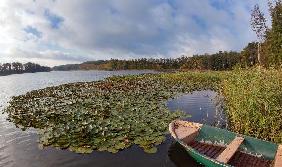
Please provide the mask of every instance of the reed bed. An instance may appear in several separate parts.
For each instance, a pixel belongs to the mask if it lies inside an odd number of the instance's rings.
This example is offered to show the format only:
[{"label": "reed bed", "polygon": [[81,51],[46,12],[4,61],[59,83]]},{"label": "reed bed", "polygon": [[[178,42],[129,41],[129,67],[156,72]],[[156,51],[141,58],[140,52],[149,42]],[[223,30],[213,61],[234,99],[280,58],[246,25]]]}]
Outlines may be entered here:
[{"label": "reed bed", "polygon": [[225,102],[226,110],[232,130],[239,133],[248,135],[262,139],[272,141],[278,143],[282,143],[282,71],[273,69],[269,70],[255,68],[248,70],[235,70],[227,75],[229,76],[222,81],[221,91],[225,98]]}]

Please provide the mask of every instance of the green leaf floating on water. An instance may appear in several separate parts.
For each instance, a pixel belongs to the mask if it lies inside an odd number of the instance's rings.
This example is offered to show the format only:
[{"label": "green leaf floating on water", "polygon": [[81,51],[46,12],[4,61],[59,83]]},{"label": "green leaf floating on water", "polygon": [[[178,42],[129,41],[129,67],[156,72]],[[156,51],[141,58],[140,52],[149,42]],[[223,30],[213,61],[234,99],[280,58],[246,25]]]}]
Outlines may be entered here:
[{"label": "green leaf floating on water", "polygon": [[[176,73],[174,74],[153,74],[119,77],[112,77],[102,81],[73,83],[32,91],[22,95],[13,97],[5,111],[8,115],[8,119],[16,124],[16,126],[23,128],[33,127],[39,130],[39,143],[42,147],[51,146],[72,151],[79,153],[90,153],[94,150],[101,151],[106,151],[114,153],[129,147],[135,144],[141,146],[147,153],[155,153],[157,150],[156,146],[165,141],[165,136],[168,132],[168,125],[172,120],[189,116],[180,111],[170,112],[166,105],[166,101],[180,93],[184,93],[200,89],[214,89],[217,80],[216,76],[210,77],[185,73]],[[209,81],[213,78],[213,82]]]},{"label": "green leaf floating on water", "polygon": [[151,153],[149,154],[156,153],[157,152],[157,148],[156,147],[153,147],[149,148],[144,148],[144,151],[147,153]]},{"label": "green leaf floating on water", "polygon": [[69,147],[69,150],[77,153],[82,153],[86,154],[87,152],[87,154],[92,153],[93,149],[88,147],[71,147],[73,146]]},{"label": "green leaf floating on water", "polygon": [[149,148],[144,148],[144,151],[147,153],[152,154],[157,152],[158,151],[157,147],[147,147]]}]

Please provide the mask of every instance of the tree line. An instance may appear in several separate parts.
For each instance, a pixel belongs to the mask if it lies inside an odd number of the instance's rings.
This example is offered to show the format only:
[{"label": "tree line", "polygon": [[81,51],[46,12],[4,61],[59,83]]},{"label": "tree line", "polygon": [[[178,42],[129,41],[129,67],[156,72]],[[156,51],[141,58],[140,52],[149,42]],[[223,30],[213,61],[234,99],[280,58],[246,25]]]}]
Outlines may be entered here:
[{"label": "tree line", "polygon": [[51,69],[50,67],[42,66],[41,65],[29,62],[24,64],[18,62],[15,62],[11,63],[6,63],[0,64],[0,76],[14,74],[28,73],[41,72],[47,72],[51,71]]},{"label": "tree line", "polygon": [[171,69],[190,70],[231,70],[236,64],[240,63],[241,59],[240,55],[239,53],[230,51],[231,52],[224,52],[220,51],[220,52],[213,54],[195,55],[192,57],[182,56],[178,58],[172,59],[173,58],[163,59],[146,59],[146,58],[131,60],[119,60],[113,59],[109,61],[109,65],[110,63],[113,70],[136,69],[144,69],[167,70]]},{"label": "tree line", "polygon": [[265,15],[260,9],[258,5],[255,5],[253,11],[252,10],[251,24],[252,28],[256,34],[258,39],[257,46],[256,45],[257,51],[257,56],[258,54],[257,60],[260,65],[266,67],[281,67],[282,65],[282,0],[268,0],[268,6],[269,10],[268,10],[271,17],[271,27],[268,27],[266,23],[267,21],[265,17]]},{"label": "tree line", "polygon": [[253,66],[257,64],[257,54],[256,43],[254,42],[249,44],[242,52],[226,51],[219,51],[218,53],[212,54],[195,55],[191,57],[186,56],[182,56],[178,58],[163,58],[157,59],[149,58],[145,58],[126,60],[113,59],[107,60],[90,61],[79,64],[71,64],[59,66],[54,66],[53,70],[61,71],[76,70],[131,70],[135,69],[140,70],[146,69],[161,70],[230,70],[234,68],[234,66],[249,67]]}]

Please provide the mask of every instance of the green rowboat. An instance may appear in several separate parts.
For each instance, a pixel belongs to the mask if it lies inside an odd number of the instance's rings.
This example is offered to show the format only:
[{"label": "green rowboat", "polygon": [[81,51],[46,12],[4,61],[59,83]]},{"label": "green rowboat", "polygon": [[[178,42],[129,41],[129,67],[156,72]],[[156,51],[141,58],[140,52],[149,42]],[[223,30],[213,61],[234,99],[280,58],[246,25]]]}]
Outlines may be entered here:
[{"label": "green rowboat", "polygon": [[282,167],[282,145],[278,145],[270,142],[257,139],[252,137],[241,135],[222,129],[202,124],[178,120],[172,122],[169,126],[169,130],[174,139],[182,145],[186,149],[187,153],[197,161],[202,164],[209,167],[233,167],[231,166],[240,167]]}]

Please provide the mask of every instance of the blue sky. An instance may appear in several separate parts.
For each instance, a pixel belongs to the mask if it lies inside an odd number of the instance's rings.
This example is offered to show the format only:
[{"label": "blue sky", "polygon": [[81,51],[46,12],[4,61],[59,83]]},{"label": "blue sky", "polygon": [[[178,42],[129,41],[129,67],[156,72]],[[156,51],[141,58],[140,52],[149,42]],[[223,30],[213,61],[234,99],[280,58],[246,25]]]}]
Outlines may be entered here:
[{"label": "blue sky", "polygon": [[240,51],[248,42],[256,40],[255,35],[251,30],[249,25],[250,15],[250,11],[257,2],[265,12],[267,9],[267,0],[146,0],[139,1],[135,0],[57,0],[36,1],[32,0],[1,0],[0,5],[0,33],[1,41],[0,62],[15,61],[22,61],[20,62],[33,61],[42,64],[51,66],[69,63],[77,63],[89,60],[108,59],[112,58],[127,59],[145,57],[159,58],[178,57],[182,55],[191,56],[194,54],[209,53],[213,53],[221,50],[231,50]]},{"label": "blue sky", "polygon": [[51,28],[55,29],[59,29],[61,25],[62,23],[63,25],[64,18],[57,15],[51,12],[50,11],[49,9],[45,9],[44,11],[44,15],[45,17],[50,23]]}]

